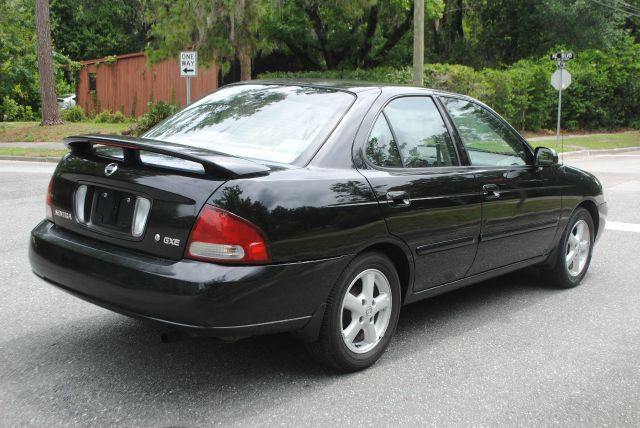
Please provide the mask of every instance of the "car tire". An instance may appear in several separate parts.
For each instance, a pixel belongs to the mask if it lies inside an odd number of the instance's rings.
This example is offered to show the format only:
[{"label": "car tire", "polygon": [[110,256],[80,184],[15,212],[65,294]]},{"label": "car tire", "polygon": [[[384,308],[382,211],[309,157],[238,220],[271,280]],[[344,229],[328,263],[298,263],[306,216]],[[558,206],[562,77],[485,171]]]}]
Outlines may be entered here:
[{"label": "car tire", "polygon": [[315,360],[343,372],[351,372],[364,369],[374,364],[384,352],[389,343],[397,325],[401,304],[400,281],[395,267],[388,257],[378,252],[367,252],[358,256],[349,264],[340,277],[329,296],[326,310],[318,338],[315,342],[307,343],[307,349]]},{"label": "car tire", "polygon": [[552,260],[552,266],[545,269],[546,276],[552,284],[560,288],[573,288],[580,284],[586,273],[589,267],[594,243],[594,222],[589,212],[585,209],[580,207],[574,211],[561,238],[559,243],[552,256],[556,260]]}]

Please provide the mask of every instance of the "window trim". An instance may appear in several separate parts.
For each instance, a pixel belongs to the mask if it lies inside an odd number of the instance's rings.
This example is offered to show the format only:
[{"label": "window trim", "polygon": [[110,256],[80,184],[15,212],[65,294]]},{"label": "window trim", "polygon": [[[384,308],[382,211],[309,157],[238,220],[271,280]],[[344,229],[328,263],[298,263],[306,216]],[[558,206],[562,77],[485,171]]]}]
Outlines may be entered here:
[{"label": "window trim", "polygon": [[[386,113],[385,114],[384,109],[381,112],[381,114],[384,118],[393,139],[393,144],[396,148],[399,158],[400,158],[401,168],[405,169],[406,167],[404,158],[401,152],[397,143],[397,136]],[[374,122],[374,127],[377,122],[377,118]],[[367,138],[367,145],[369,140]],[[370,133],[368,137],[371,135]],[[373,132],[373,126],[372,129]]]},{"label": "window trim", "polygon": [[[466,96],[455,94],[436,94],[435,96],[441,103],[445,113],[450,120],[452,125],[456,131],[456,135],[461,145],[464,149],[468,158],[468,165],[475,168],[488,169],[503,169],[528,168],[534,165],[534,151],[527,141],[513,126],[487,105],[483,103]],[[506,166],[496,165],[474,165],[471,160],[468,150],[448,110],[444,101],[442,98],[450,98],[464,101],[476,105],[489,113],[513,135],[523,144],[527,158],[524,165],[510,165]]]},{"label": "window trim", "polygon": [[[386,100],[378,110],[364,138],[364,149],[362,155],[363,160],[367,166],[378,170],[397,173],[418,174],[440,171],[452,171],[467,167],[471,165],[464,165],[460,153],[460,148],[452,131],[452,123],[449,123],[448,118],[443,116],[443,109],[440,108],[438,95],[429,93],[431,94],[403,94],[395,95]],[[411,98],[409,97],[430,98],[434,105],[451,139],[453,144],[458,165],[446,166],[424,167],[413,168],[404,166],[405,165],[403,157],[397,144],[396,133],[387,116],[384,112],[385,108],[392,102],[401,98]],[[380,116],[383,115],[391,131],[403,166],[400,168],[396,167],[385,167],[377,165],[370,161],[366,154],[366,146],[372,131]]]}]

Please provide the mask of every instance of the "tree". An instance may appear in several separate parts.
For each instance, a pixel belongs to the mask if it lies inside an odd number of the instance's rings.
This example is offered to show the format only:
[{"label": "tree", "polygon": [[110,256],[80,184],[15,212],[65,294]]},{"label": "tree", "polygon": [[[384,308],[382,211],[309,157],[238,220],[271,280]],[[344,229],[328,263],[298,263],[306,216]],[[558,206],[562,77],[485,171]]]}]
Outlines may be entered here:
[{"label": "tree", "polygon": [[145,19],[146,0],[54,0],[51,5],[52,34],[55,50],[76,60],[84,60],[98,58],[111,55],[123,54],[142,51],[147,44],[149,27]]},{"label": "tree", "polygon": [[[35,53],[35,35],[33,17],[34,3],[26,4],[22,1],[16,0],[0,1],[0,100],[7,97],[22,105],[30,105],[36,109],[39,99],[39,91],[37,71],[37,59]],[[1,121],[3,112],[0,112]]]},{"label": "tree", "polygon": [[[283,52],[300,63],[301,68],[316,69],[368,68],[384,64],[395,64],[411,62],[411,31],[413,20],[413,0],[335,0],[330,2],[317,0],[286,0],[280,13],[273,13],[265,18],[265,22],[260,33],[273,42],[277,51]],[[441,14],[443,6],[442,0],[426,0],[425,5],[425,19],[433,19]]]},{"label": "tree", "polygon": [[147,51],[152,61],[177,56],[178,52],[187,48],[197,50],[200,59],[206,63],[214,62],[224,70],[228,70],[230,61],[238,60],[241,68],[241,80],[251,79],[251,61],[254,55],[267,46],[258,38],[258,28],[265,9],[264,0],[217,0],[205,1],[183,0],[172,1],[164,0],[151,0],[152,12],[148,18],[151,22],[152,45]]},{"label": "tree", "polygon": [[37,47],[38,67],[40,78],[41,112],[41,126],[57,125],[62,123],[58,109],[55,88],[56,82],[53,63],[53,56],[49,10],[49,4],[48,0],[35,0],[35,14]]},{"label": "tree", "polygon": [[[434,24],[432,35],[433,54],[436,61],[463,63],[479,67],[511,64],[521,59],[540,56],[559,45],[563,45],[575,50],[594,49],[609,49],[616,40],[620,40],[623,34],[624,12],[587,0],[447,0],[443,18]],[[628,20],[627,25],[632,30],[633,23]]]}]

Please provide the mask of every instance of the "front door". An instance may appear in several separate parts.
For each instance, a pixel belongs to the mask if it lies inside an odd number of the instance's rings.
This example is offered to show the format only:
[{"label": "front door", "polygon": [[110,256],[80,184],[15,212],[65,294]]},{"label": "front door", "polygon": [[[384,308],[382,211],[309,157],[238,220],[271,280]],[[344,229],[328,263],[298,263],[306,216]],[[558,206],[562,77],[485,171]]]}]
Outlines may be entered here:
[{"label": "front door", "polygon": [[534,166],[533,153],[521,136],[490,110],[481,105],[462,98],[450,97],[441,97],[464,145],[480,187],[484,194],[481,235],[477,255],[468,276],[546,254],[550,251],[557,229],[561,207],[561,192],[558,180],[558,170],[556,166],[544,167]]},{"label": "front door", "polygon": [[360,169],[375,191],[383,212],[389,231],[406,242],[414,254],[415,266],[415,291],[421,290],[463,278],[474,260],[480,228],[482,193],[478,191],[478,184],[470,167],[461,165],[456,146],[444,121],[440,110],[432,98],[427,96],[404,96],[390,101],[378,115],[367,139],[364,152],[367,168]]}]

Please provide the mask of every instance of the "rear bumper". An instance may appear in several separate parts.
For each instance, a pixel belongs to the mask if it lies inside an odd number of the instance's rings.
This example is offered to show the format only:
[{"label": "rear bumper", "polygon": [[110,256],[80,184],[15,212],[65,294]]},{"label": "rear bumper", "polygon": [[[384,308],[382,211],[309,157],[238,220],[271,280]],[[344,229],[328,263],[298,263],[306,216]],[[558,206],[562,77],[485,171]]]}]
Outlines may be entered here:
[{"label": "rear bumper", "polygon": [[321,318],[328,295],[339,275],[349,261],[347,256],[316,261],[260,266],[229,266],[189,260],[172,261],[134,252],[83,237],[63,230],[48,221],[42,221],[31,233],[29,256],[32,269],[36,275],[72,294],[103,307],[130,316],[150,319],[200,334],[215,336],[242,336],[289,331],[296,331],[314,335],[311,331]]}]

